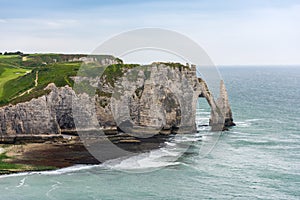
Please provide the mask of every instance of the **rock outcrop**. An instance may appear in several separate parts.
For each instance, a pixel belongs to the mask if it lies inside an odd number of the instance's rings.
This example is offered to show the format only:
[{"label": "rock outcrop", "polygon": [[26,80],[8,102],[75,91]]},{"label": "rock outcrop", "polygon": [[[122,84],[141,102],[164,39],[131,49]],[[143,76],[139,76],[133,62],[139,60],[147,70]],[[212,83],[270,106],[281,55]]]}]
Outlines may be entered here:
[{"label": "rock outcrop", "polygon": [[[53,84],[49,84],[47,89],[52,91],[48,94],[28,102],[11,105],[0,108],[0,134],[2,138],[6,136],[30,134],[32,135],[47,134],[59,134],[63,131],[73,131],[77,128],[82,129],[92,129],[96,127],[105,128],[117,128],[121,131],[126,132],[151,132],[155,131],[160,132],[167,131],[175,133],[190,133],[196,131],[195,118],[197,101],[199,97],[205,97],[211,108],[211,116],[210,123],[213,131],[225,130],[225,127],[234,125],[231,111],[225,86],[222,80],[220,84],[220,93],[219,98],[215,100],[208,88],[204,80],[196,77],[196,68],[185,66],[172,66],[162,63],[154,63],[151,65],[132,68],[124,68],[121,76],[113,79],[107,75],[90,77],[73,77],[76,83],[74,89],[68,86],[58,88]],[[79,92],[75,87],[82,82],[86,82],[93,87],[94,93],[88,94],[83,91]]]}]

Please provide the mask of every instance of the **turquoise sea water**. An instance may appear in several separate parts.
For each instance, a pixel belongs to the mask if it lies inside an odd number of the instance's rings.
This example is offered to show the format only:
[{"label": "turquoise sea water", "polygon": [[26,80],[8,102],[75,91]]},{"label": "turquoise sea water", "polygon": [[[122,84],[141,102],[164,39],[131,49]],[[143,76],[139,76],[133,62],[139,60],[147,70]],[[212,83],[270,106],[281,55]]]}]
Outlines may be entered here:
[{"label": "turquoise sea water", "polygon": [[[221,134],[218,142],[210,153],[203,159],[201,152],[204,143],[214,140],[214,135],[207,131],[207,127],[202,127],[200,133],[182,137],[168,143],[169,148],[165,148],[125,159],[108,162],[98,166],[77,166],[52,172],[24,174],[0,177],[0,199],[123,199],[260,199],[300,199],[300,72],[300,68],[292,67],[260,67],[246,68],[228,67],[220,69],[228,91],[235,121],[237,126]],[[172,156],[176,157],[181,143],[193,141],[189,149],[177,161],[170,161]],[[207,105],[198,110],[199,119],[206,123],[208,115]],[[143,172],[147,169],[151,171],[142,173],[129,173],[124,171],[129,170]]]}]

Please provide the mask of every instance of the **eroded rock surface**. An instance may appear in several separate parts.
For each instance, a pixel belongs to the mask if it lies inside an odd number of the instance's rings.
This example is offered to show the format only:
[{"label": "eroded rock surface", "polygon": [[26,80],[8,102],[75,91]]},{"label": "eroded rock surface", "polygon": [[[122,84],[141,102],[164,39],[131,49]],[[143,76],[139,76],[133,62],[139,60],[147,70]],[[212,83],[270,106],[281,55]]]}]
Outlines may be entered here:
[{"label": "eroded rock surface", "polygon": [[215,100],[209,90],[204,80],[196,77],[196,70],[194,66],[190,68],[186,66],[174,67],[168,66],[162,63],[153,63],[152,65],[139,67],[131,69],[124,69],[124,74],[113,82],[109,82],[105,76],[92,78],[86,77],[80,77],[74,78],[76,82],[85,81],[89,82],[95,90],[96,95],[89,95],[83,92],[78,93],[68,86],[58,88],[53,84],[49,84],[47,88],[51,90],[49,94],[27,102],[14,105],[5,106],[0,109],[0,134],[2,138],[8,135],[29,134],[33,135],[46,134],[59,134],[63,131],[72,131],[76,128],[83,129],[112,128],[117,128],[125,132],[140,132],[167,131],[177,133],[190,133],[196,131],[195,118],[197,101],[199,97],[205,97],[211,108],[211,116],[210,123],[213,131],[217,131],[224,130],[225,127],[234,125],[231,111],[225,86],[222,80],[220,84],[220,93],[219,98]]}]

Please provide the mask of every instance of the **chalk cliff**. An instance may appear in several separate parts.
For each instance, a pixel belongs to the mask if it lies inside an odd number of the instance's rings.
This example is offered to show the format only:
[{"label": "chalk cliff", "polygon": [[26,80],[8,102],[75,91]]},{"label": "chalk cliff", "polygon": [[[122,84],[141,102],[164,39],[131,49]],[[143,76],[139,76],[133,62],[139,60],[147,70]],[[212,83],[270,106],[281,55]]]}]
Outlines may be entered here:
[{"label": "chalk cliff", "polygon": [[[118,127],[122,132],[165,131],[168,133],[190,133],[196,131],[195,118],[197,101],[199,97],[206,98],[211,108],[211,116],[210,123],[213,131],[218,131],[223,130],[228,126],[234,125],[231,111],[225,86],[222,80],[220,84],[220,94],[218,99],[214,99],[207,86],[204,80],[196,77],[196,70],[194,66],[190,67],[186,66],[174,66],[164,63],[154,63],[148,66],[141,66],[133,68],[122,68],[122,75],[113,79],[107,75],[90,77],[74,77],[75,83],[74,89],[68,86],[58,88],[53,84],[49,84],[47,89],[52,91],[48,94],[24,103],[20,103],[16,105],[9,105],[0,108],[0,134],[2,138],[12,135],[20,135],[59,134],[63,131],[72,131],[77,128],[82,129],[92,129],[96,127],[107,128]],[[77,91],[76,86],[85,81],[92,86],[92,95]]]}]

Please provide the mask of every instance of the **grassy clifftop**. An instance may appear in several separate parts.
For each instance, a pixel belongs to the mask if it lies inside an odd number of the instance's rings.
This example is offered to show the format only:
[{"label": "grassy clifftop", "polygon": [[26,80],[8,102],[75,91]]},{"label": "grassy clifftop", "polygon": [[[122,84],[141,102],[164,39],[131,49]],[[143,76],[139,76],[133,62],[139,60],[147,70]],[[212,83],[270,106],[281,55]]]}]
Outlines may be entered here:
[{"label": "grassy clifftop", "polygon": [[[112,60],[120,64],[113,64],[108,67],[106,71],[108,81],[116,76],[117,76],[119,71],[118,69],[124,67],[129,67],[121,62],[123,61],[110,55],[89,55],[89,56],[82,54],[25,54],[21,53],[16,55],[0,55],[0,106],[6,105],[10,103],[15,104],[20,102],[24,102],[48,93],[49,91],[43,89],[50,83],[55,83],[56,86],[61,87],[66,85],[73,86],[73,81],[71,77],[77,75],[77,74],[82,63],[89,63],[95,61],[95,60],[100,61],[108,62]],[[95,70],[91,70],[94,74]],[[101,68],[96,70],[102,70]]]},{"label": "grassy clifftop", "polygon": [[72,85],[73,83],[70,77],[76,75],[82,61],[78,60],[86,55],[72,55],[50,54],[31,54],[27,55],[0,55],[0,107],[9,103],[14,103],[23,102],[42,95],[48,92],[43,89],[52,82],[59,86]]},{"label": "grassy clifftop", "polygon": [[[20,102],[24,102],[48,93],[49,91],[43,89],[50,83],[55,83],[56,86],[61,87],[66,85],[73,86],[73,81],[71,77],[82,74],[82,75],[95,76],[105,69],[93,64],[91,65],[92,69],[88,67],[90,61],[98,60],[114,60],[116,64],[112,64],[107,67],[104,72],[105,80],[109,85],[114,85],[115,80],[123,74],[127,70],[140,65],[134,64],[123,64],[121,60],[112,56],[106,55],[99,55],[89,56],[82,54],[21,54],[15,55],[0,55],[0,106],[6,105],[10,103],[15,104]],[[170,67],[187,67],[177,63],[162,63]],[[82,71],[78,72],[83,62],[88,64],[87,65],[86,71]]]}]

